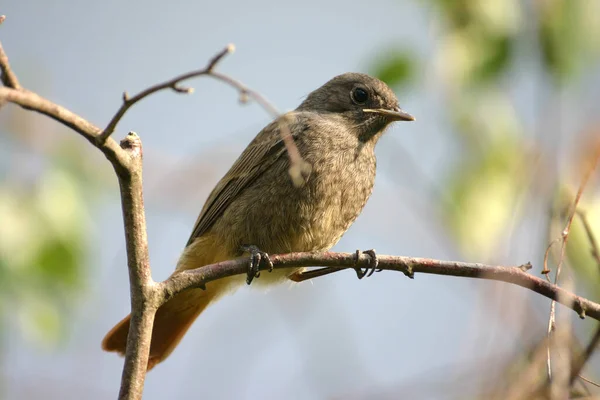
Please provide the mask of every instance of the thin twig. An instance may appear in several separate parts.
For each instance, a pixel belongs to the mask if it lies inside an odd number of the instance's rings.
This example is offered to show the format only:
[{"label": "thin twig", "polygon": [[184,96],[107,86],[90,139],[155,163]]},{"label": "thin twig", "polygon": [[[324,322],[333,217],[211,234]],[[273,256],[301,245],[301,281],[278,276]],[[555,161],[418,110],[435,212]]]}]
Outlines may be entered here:
[{"label": "thin twig", "polygon": [[282,117],[280,124],[280,133],[290,159],[290,175],[293,181],[298,187],[304,183],[304,177],[310,173],[310,165],[303,160],[294,141],[289,128],[289,120],[279,112],[275,106],[259,93],[251,89],[241,82],[227,75],[214,71],[217,64],[228,54],[234,52],[235,48],[234,44],[229,44],[209,61],[205,68],[189,72],[150,87],[130,98],[126,92],[123,93],[123,102],[106,127],[96,139],[98,144],[102,144],[114,131],[116,127],[129,108],[141,100],[155,93],[166,89],[170,89],[180,93],[186,94],[194,92],[193,88],[180,86],[181,82],[193,78],[203,76],[210,76],[228,84],[239,92],[240,102],[246,103],[250,97],[254,100],[269,114],[275,119]]},{"label": "thin twig", "polygon": [[[18,80],[16,76],[12,70],[9,63],[8,58],[0,42],[0,66],[1,80],[3,84],[7,87],[19,90],[21,87]],[[0,18],[0,24],[4,21],[5,17],[3,14]]]},{"label": "thin twig", "polygon": [[[574,357],[573,360],[571,369],[570,384],[573,385],[577,376],[583,379],[580,374],[586,364],[596,349],[600,341],[600,325],[598,325],[594,334],[594,335],[586,347],[583,353],[578,357]],[[591,247],[591,253],[600,268],[600,253],[598,247],[597,241],[585,214],[582,210],[577,210],[576,213],[580,218],[586,232],[587,237]],[[585,379],[583,380],[587,381],[589,380]]]},{"label": "thin twig", "polygon": [[[259,93],[252,90],[242,83],[226,75],[213,71],[211,75],[237,89],[240,94],[240,101],[245,102],[247,98],[252,98],[268,112],[274,119],[279,118],[281,114],[274,105],[273,105],[263,96]],[[298,171],[290,171],[294,183],[298,183],[297,179],[302,178],[302,175],[298,176],[297,173],[303,174],[307,173],[306,167],[307,163],[303,162],[300,154],[295,144],[289,128],[289,120],[284,116],[284,120],[280,125],[282,139],[284,142],[292,167],[296,166],[300,168]]]},{"label": "thin twig", "polygon": [[588,378],[580,374],[577,376],[582,380],[592,385],[600,388],[600,384],[591,380]]},{"label": "thin twig", "polygon": [[97,138],[98,143],[103,143],[114,131],[117,125],[129,108],[141,100],[157,92],[167,89],[171,89],[179,93],[189,93],[193,92],[193,88],[186,88],[179,86],[182,81],[199,76],[210,74],[218,62],[226,55],[234,51],[236,47],[230,44],[212,58],[205,68],[187,73],[181,75],[169,80],[152,86],[142,91],[133,97],[129,97],[125,91],[123,94],[123,101],[120,107],[111,119],[107,126]]},{"label": "thin twig", "polygon": [[[561,272],[562,266],[565,256],[567,244],[571,227],[573,221],[580,201],[588,181],[596,168],[600,157],[600,151],[597,151],[592,163],[586,171],[579,186],[575,199],[571,205],[569,210],[567,223],[561,234],[562,243],[554,281],[555,286],[557,284]],[[548,324],[547,335],[550,336],[555,329],[556,313],[556,302],[552,300]],[[549,346],[547,357],[547,366],[548,378],[552,380],[551,353],[550,355],[551,350]],[[553,241],[547,249],[544,262],[545,264],[544,268],[546,269],[546,262],[547,256],[554,241]]]},{"label": "thin twig", "polygon": [[572,386],[576,379],[579,376],[585,365],[597,348],[598,343],[600,343],[600,325],[598,325],[594,334],[592,338],[589,342],[584,351],[579,357],[573,357],[571,369],[570,382]]}]

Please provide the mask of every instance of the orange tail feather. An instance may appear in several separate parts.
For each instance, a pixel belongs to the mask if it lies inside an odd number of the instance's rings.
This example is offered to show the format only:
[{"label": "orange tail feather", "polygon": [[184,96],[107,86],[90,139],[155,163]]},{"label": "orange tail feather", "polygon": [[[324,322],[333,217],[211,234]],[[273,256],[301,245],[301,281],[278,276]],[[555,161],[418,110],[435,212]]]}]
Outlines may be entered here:
[{"label": "orange tail feather", "polygon": [[[205,290],[193,289],[181,293],[159,308],[155,317],[147,369],[149,370],[162,361],[173,351],[197,317],[221,291],[222,285],[212,285]],[[130,321],[129,315],[108,332],[102,342],[102,348],[107,351],[114,352],[124,355],[125,353]]]}]

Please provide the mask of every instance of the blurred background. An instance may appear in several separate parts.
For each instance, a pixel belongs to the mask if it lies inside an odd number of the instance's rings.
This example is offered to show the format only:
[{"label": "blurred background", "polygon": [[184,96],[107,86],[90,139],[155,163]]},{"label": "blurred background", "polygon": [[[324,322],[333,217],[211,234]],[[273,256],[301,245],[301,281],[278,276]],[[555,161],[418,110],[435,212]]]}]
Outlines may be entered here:
[{"label": "blurred background", "polygon": [[[442,0],[254,2],[128,1],[3,1],[0,12],[8,17],[0,29],[0,39],[23,86],[66,107],[102,128],[120,105],[122,91],[134,93],[150,85],[199,67],[230,42],[238,49],[217,67],[266,96],[282,110],[294,109],[308,93],[339,73],[357,71],[377,75],[394,87],[403,108],[417,117],[416,123],[394,125],[378,145],[378,174],[374,193],[365,210],[334,250],[377,249],[378,253],[514,265],[533,262],[532,274],[541,275],[545,249],[565,229],[565,212],[600,146],[600,3],[596,0]],[[411,281],[400,273],[382,272],[360,282],[351,270],[295,285],[283,285],[266,292],[246,287],[214,304],[198,319],[175,352],[147,376],[145,398],[266,399],[504,399],[524,375],[532,387],[546,378],[545,343],[550,301],[525,289],[495,282],[422,275]],[[100,350],[101,337],[129,311],[129,292],[121,213],[115,176],[102,154],[73,132],[44,117],[5,104],[0,111],[0,399],[101,399],[117,397],[123,359]],[[114,136],[119,139],[132,129],[142,137],[145,154],[145,200],[153,277],[164,280],[172,271],[206,196],[244,147],[270,119],[256,104],[240,105],[236,91],[207,77],[188,83],[197,90],[190,96],[161,91],[129,110]],[[579,215],[574,220],[562,275],[565,285],[594,301],[600,301],[600,266],[591,252],[590,234],[600,235],[600,173],[589,182],[580,205],[590,228],[587,233]],[[558,306],[558,324],[574,334],[572,341],[554,352],[554,359],[587,345],[597,324]],[[600,381],[600,360],[592,358],[582,375]],[[593,384],[576,383],[572,396],[600,393]],[[547,265],[554,270],[560,246],[554,246]]]}]

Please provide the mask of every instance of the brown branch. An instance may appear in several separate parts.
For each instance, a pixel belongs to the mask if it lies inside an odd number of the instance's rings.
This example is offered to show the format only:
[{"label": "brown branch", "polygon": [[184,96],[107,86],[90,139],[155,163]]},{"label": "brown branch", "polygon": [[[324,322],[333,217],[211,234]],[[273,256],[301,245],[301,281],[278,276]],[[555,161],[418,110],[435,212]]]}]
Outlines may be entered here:
[{"label": "brown branch", "polygon": [[[3,49],[2,45],[0,43],[0,66],[1,80],[4,85],[8,87],[16,89],[20,89],[21,87],[18,80],[16,76],[13,72],[11,68],[6,54]],[[0,24],[5,21],[5,16],[1,14],[0,19]]]},{"label": "brown branch", "polygon": [[121,141],[120,146],[126,152],[130,159],[126,173],[119,175],[119,182],[125,233],[130,285],[131,318],[120,390],[119,399],[134,399],[141,398],[146,374],[146,368],[148,361],[154,319],[157,306],[155,291],[150,269],[143,197],[142,172],[142,147],[140,138],[134,132],[130,132],[126,138]]},{"label": "brown branch", "polygon": [[[506,282],[523,287],[551,299],[559,302],[576,312],[582,318],[588,316],[600,321],[600,305],[563,289],[556,285],[529,274],[525,271],[531,268],[530,264],[519,266],[495,266],[483,264],[436,260],[432,259],[395,256],[378,256],[379,263],[378,268],[385,270],[397,271],[409,276],[419,273],[474,278]],[[203,287],[206,283],[229,276],[247,273],[248,260],[244,258],[237,259],[209,265],[193,270],[181,272],[158,284],[164,292],[164,301],[187,289]],[[360,254],[358,260],[355,253],[294,253],[283,255],[272,255],[271,259],[275,268],[284,268],[314,266],[321,266],[335,268],[340,270],[357,267],[366,268],[370,266],[371,259],[368,255]]]},{"label": "brown branch", "polygon": [[[239,81],[227,75],[214,71],[215,66],[228,54],[232,53],[235,49],[234,44],[230,44],[212,58],[205,68],[189,72],[150,87],[130,98],[125,91],[122,96],[123,102],[106,127],[96,139],[97,145],[102,145],[112,134],[118,124],[129,108],[141,100],[157,92],[168,89],[174,90],[178,93],[188,94],[194,92],[193,88],[180,86],[181,82],[193,78],[203,76],[210,76],[227,84],[239,92],[240,101],[244,103],[250,98],[254,99],[263,109],[275,119],[282,115],[277,108],[262,95]],[[281,136],[290,159],[290,174],[294,183],[300,187],[304,182],[304,177],[310,173],[310,165],[303,160],[296,146],[288,126],[290,122],[284,117],[281,126]]]},{"label": "brown branch", "polygon": [[99,148],[111,162],[115,167],[122,171],[122,167],[126,167],[128,160],[124,155],[123,151],[115,141],[111,139],[99,146],[96,142],[96,138],[102,130],[69,110],[25,89],[15,89],[4,87],[0,87],[0,100],[10,102],[29,110],[43,114],[72,129],[78,133],[95,146]]},{"label": "brown branch", "polygon": [[[555,275],[554,284],[558,284],[558,280],[560,275],[566,252],[566,248],[571,227],[580,201],[588,181],[596,168],[600,158],[600,151],[597,151],[595,156],[589,167],[586,171],[579,186],[575,199],[569,209],[568,217],[566,225],[561,234],[560,240],[562,240],[559,258]],[[547,335],[550,336],[555,329],[556,321],[556,302],[552,300],[548,324]],[[542,271],[549,280],[549,271],[547,267],[547,259],[551,248],[556,241],[554,239],[549,245],[546,251],[544,259],[544,270]],[[551,381],[552,375],[550,347],[549,346],[547,361],[548,376]]]},{"label": "brown branch", "polygon": [[192,78],[210,74],[218,62],[226,55],[234,51],[236,47],[230,44],[212,58],[205,68],[180,75],[167,81],[154,85],[142,91],[136,95],[130,98],[125,91],[123,94],[123,103],[111,119],[107,126],[97,138],[99,144],[103,143],[114,131],[117,125],[129,108],[141,100],[155,93],[166,89],[170,89],[180,93],[192,93],[194,89],[178,86],[183,81]]},{"label": "brown branch", "polygon": [[[584,367],[595,351],[600,341],[600,325],[598,325],[594,334],[594,335],[586,347],[583,353],[578,357],[573,357],[571,368],[570,384],[573,385],[577,377],[587,380],[580,376],[580,374]],[[600,268],[600,252],[598,246],[597,241],[589,223],[586,214],[581,210],[577,210],[576,213],[580,218],[591,246],[591,253]]]}]

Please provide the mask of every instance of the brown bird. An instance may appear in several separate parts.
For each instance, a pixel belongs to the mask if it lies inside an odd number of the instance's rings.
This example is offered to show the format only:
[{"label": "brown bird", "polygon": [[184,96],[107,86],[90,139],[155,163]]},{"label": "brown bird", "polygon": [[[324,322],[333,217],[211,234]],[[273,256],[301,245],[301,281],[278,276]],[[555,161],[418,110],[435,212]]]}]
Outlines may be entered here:
[{"label": "brown bird", "polygon": [[[234,258],[250,253],[254,260],[259,255],[311,251],[325,251],[334,246],[361,212],[372,192],[376,169],[375,144],[392,121],[414,121],[413,117],[400,109],[394,92],[382,81],[364,74],[347,73],[335,77],[310,94],[298,108],[268,125],[252,141],[210,194],[199,216],[186,246],[178,262],[175,273]],[[183,292],[158,309],[155,318],[148,365],[148,370],[166,358],[175,348],[198,315],[213,301],[244,283],[243,277],[236,276],[207,283],[206,290],[194,289]],[[304,161],[311,167],[303,185],[294,185],[289,173],[290,161],[281,136],[282,124],[286,124]],[[103,350],[125,353],[130,317],[128,316],[116,325],[105,337],[102,343]],[[296,271],[280,269],[262,276],[257,282],[261,284],[272,284],[284,280]],[[257,273],[251,269],[247,279],[248,284]]]}]

